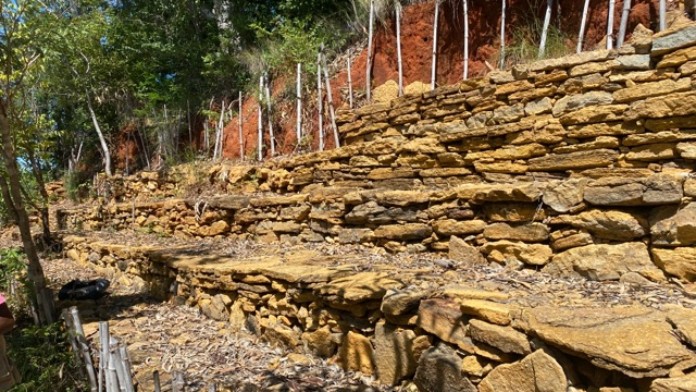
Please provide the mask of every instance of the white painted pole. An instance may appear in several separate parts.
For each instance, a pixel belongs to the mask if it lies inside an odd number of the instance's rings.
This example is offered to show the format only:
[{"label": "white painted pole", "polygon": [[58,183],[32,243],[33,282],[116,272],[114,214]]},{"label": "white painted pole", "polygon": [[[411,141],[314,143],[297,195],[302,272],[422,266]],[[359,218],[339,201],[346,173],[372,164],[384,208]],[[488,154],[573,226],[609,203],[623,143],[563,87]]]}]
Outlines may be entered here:
[{"label": "white painted pole", "polygon": [[463,76],[464,80],[468,80],[469,68],[469,21],[468,0],[463,0],[464,20],[464,55]]},{"label": "white painted pole", "polygon": [[368,102],[372,101],[371,100],[371,74],[373,51],[373,35],[374,13],[374,0],[371,0],[370,3],[369,20],[368,41],[368,49],[366,65],[366,97]]},{"label": "white painted pole", "polygon": [[582,53],[583,42],[586,26],[590,0],[585,0],[583,10],[581,21],[580,30],[578,35],[578,39],[577,44],[576,53]]},{"label": "white painted pole", "polygon": [[238,118],[238,127],[239,139],[240,159],[243,160],[244,158],[244,147],[243,124],[243,95],[242,91],[239,91]]},{"label": "white painted pole", "polygon": [[324,150],[324,139],[323,100],[322,83],[321,48],[318,53],[317,64],[317,80],[318,100],[317,104],[318,112],[318,124],[319,150],[322,151]]},{"label": "white painted pole", "polygon": [[263,160],[263,127],[262,118],[263,90],[263,86],[264,80],[263,76],[260,76],[259,83],[258,111],[258,140],[257,144],[258,148],[258,160],[261,161]]},{"label": "white painted pole", "polygon": [[613,49],[613,32],[614,16],[615,0],[609,0],[608,18],[607,25],[606,49]]},{"label": "white painted pole", "polygon": [[301,142],[302,138],[302,98],[301,71],[301,63],[297,63],[297,72],[296,101],[297,109],[296,129],[297,145],[299,146]]},{"label": "white painted pole", "polygon": [[401,13],[402,9],[401,4],[397,1],[395,5],[396,36],[397,52],[398,78],[398,95],[401,96],[403,95],[403,64],[402,59],[401,36]]},{"label": "white painted pole", "polygon": [[329,75],[328,72],[328,68],[326,64],[326,58],[322,53],[322,66],[324,74],[326,89],[327,97],[329,108],[329,112],[331,119],[331,124],[333,129],[335,145],[335,149],[340,147],[340,143],[338,131],[336,121],[335,111],[332,97],[332,93]]},{"label": "white painted pole", "polygon": [[500,35],[500,51],[499,68],[504,70],[505,60],[505,32],[506,10],[506,0],[502,0],[501,22]]},{"label": "white painted pole", "polygon": [[666,28],[666,0],[659,0],[659,31],[664,31]]},{"label": "white painted pole", "polygon": [[353,97],[352,74],[351,67],[351,58],[350,53],[347,60],[347,78],[349,93],[349,106],[352,110],[354,106]]},{"label": "white painted pole", "polygon": [[223,98],[222,105],[218,127],[218,140],[216,140],[217,154],[216,158],[221,159],[222,157],[223,145],[222,145],[224,137],[224,117],[226,104]]},{"label": "white painted pole", "polygon": [[269,129],[270,141],[271,153],[271,157],[274,157],[276,154],[274,133],[272,119],[272,111],[270,89],[270,82],[266,73],[265,78],[265,91],[267,103],[267,109],[268,111],[267,116]]},{"label": "white painted pole", "polygon": [[434,22],[433,29],[433,44],[432,53],[431,76],[431,89],[434,90],[436,86],[437,55],[438,30],[439,14],[439,10],[440,0],[435,0]]},{"label": "white painted pole", "polygon": [[623,46],[627,28],[628,18],[630,13],[631,5],[631,0],[624,0],[623,5],[622,13],[617,41],[616,47],[619,48]]},{"label": "white painted pole", "polygon": [[545,16],[543,24],[540,42],[538,53],[538,57],[539,59],[543,58],[545,54],[547,38],[550,22],[552,11],[553,4],[553,0],[547,0],[547,4]]}]

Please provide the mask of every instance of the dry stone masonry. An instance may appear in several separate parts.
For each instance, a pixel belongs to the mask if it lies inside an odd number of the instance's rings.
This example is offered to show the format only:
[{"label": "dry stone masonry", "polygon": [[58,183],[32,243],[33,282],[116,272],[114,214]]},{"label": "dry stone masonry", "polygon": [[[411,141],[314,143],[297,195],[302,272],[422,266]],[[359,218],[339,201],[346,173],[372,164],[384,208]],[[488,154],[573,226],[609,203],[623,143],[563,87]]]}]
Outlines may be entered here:
[{"label": "dry stone masonry", "polygon": [[[690,24],[652,36],[638,33],[631,45],[520,65],[456,85],[339,113],[339,128],[345,147],[281,159],[258,167],[223,164],[210,169],[206,182],[219,192],[180,196],[165,179],[142,177],[126,179],[109,203],[58,211],[58,220],[66,230],[134,229],[185,238],[222,237],[294,244],[309,243],[379,246],[391,252],[446,252],[454,268],[478,268],[492,263],[514,269],[535,269],[553,276],[642,285],[678,280],[687,283],[696,280],[696,109],[696,25]],[[206,315],[258,332],[271,341],[293,348],[304,346],[343,365],[393,385],[410,378],[421,391],[696,391],[696,376],[690,372],[696,364],[696,311],[678,306],[658,310],[644,305],[616,306],[595,302],[566,307],[540,306],[498,292],[461,287],[438,290],[419,290],[423,277],[412,271],[357,271],[311,254],[237,262],[178,249],[130,248],[73,237],[65,239],[69,257],[136,275],[155,291],[199,306]],[[144,188],[169,199],[139,201],[132,190]],[[127,185],[147,181],[147,186]]]}]

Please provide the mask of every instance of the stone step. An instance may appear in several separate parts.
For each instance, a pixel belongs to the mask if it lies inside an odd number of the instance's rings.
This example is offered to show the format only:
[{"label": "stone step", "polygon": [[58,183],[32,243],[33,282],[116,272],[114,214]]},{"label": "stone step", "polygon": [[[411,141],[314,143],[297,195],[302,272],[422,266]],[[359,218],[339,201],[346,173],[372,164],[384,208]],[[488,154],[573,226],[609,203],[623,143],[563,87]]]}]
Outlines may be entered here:
[{"label": "stone step", "polygon": [[557,278],[538,272],[512,270],[481,265],[464,268],[433,255],[388,254],[363,247],[316,245],[284,246],[210,239],[195,242],[130,233],[80,235],[64,236],[64,249],[70,258],[113,274],[115,279],[124,279],[144,285],[154,294],[178,303],[198,306],[205,315],[257,333],[267,341],[295,351],[305,347],[321,356],[330,357],[347,369],[360,371],[392,386],[411,379],[422,390],[523,391],[539,389],[562,391],[571,385],[579,392],[614,386],[655,391],[692,385],[691,376],[685,374],[696,361],[695,301],[692,295],[679,286],[652,283],[604,282]]}]

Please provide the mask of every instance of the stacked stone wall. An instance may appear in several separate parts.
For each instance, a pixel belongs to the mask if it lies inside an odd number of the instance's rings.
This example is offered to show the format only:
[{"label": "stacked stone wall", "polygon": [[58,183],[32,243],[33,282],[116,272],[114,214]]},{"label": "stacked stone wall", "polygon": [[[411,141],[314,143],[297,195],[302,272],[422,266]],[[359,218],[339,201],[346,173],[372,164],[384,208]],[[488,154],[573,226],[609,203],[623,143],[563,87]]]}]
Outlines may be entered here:
[{"label": "stacked stone wall", "polygon": [[[59,211],[59,220],[67,229],[132,228],[183,236],[230,236],[268,241],[342,242],[382,246],[392,251],[450,251],[450,256],[466,263],[490,261],[516,267],[542,268],[551,273],[577,275],[600,280],[614,280],[631,271],[653,281],[665,280],[665,275],[691,280],[696,276],[696,231],[692,223],[695,212],[696,178],[693,173],[696,157],[696,26],[689,25],[654,37],[637,35],[632,44],[617,50],[603,50],[536,62],[418,95],[340,113],[339,128],[346,145],[338,149],[295,156],[253,167],[218,166],[205,175],[219,189],[228,189],[226,194],[151,202],[135,202],[134,191],[122,193],[125,202]],[[146,186],[149,192],[159,193],[157,186]]]}]

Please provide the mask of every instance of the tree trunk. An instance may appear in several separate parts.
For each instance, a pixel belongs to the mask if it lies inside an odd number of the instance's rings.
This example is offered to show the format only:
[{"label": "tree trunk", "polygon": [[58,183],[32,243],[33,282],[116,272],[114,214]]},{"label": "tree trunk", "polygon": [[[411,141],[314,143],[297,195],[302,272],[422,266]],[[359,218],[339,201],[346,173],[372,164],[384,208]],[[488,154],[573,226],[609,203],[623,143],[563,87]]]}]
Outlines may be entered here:
[{"label": "tree trunk", "polygon": [[331,87],[325,56],[322,55],[322,66],[324,74],[325,80],[327,99],[329,107],[329,112],[331,119],[331,123],[333,130],[334,134],[335,148],[339,148],[340,146],[339,136],[336,121],[335,111],[333,103]]},{"label": "tree trunk", "polygon": [[499,68],[504,70],[505,60],[505,32],[506,10],[506,0],[502,0],[501,22],[500,35],[500,49]]},{"label": "tree trunk", "polygon": [[614,16],[615,0],[609,0],[608,18],[607,22],[606,49],[613,49],[613,32]]},{"label": "tree trunk", "polygon": [[91,98],[88,92],[85,91],[88,108],[90,115],[92,121],[98,136],[100,143],[101,148],[104,155],[105,171],[108,177],[111,177],[112,175],[111,161],[109,149],[99,124],[91,102]]},{"label": "tree trunk", "polygon": [[664,31],[666,28],[666,0],[659,0],[659,31]]},{"label": "tree trunk", "polygon": [[628,19],[631,7],[631,0],[624,0],[623,5],[622,13],[617,41],[616,47],[619,48],[623,46],[627,28]]},{"label": "tree trunk", "polygon": [[464,53],[463,76],[464,80],[468,80],[469,66],[469,19],[468,4],[468,0],[463,0],[464,20]]},{"label": "tree trunk", "polygon": [[434,90],[436,86],[437,55],[438,30],[439,14],[439,10],[440,0],[436,0],[435,3],[434,19],[433,32],[433,44],[432,53],[431,76],[431,89]]},{"label": "tree trunk", "polygon": [[297,146],[299,146],[301,142],[302,138],[302,94],[301,73],[302,71],[301,67],[301,63],[297,63],[297,74],[296,97],[296,109],[297,113],[296,124],[296,130]]},{"label": "tree trunk", "polygon": [[322,151],[324,150],[324,135],[323,104],[322,81],[322,71],[321,60],[322,54],[321,49],[318,53],[317,64],[317,95],[318,99],[317,103],[318,113],[318,126],[319,150]]},{"label": "tree trunk", "polygon": [[548,30],[550,24],[551,14],[552,14],[553,0],[547,0],[547,4],[545,16],[542,29],[540,43],[537,57],[540,59],[544,57],[545,53]]},{"label": "tree trunk", "polygon": [[403,64],[402,59],[401,36],[401,15],[402,9],[401,4],[397,1],[395,5],[396,36],[397,54],[398,76],[398,96],[402,96],[404,92],[403,87]]},{"label": "tree trunk", "polygon": [[368,102],[372,101],[371,100],[371,74],[373,51],[373,36],[374,14],[374,0],[371,0],[370,3],[369,20],[368,41],[368,48],[366,66],[366,97]]},{"label": "tree trunk", "polygon": [[581,21],[580,30],[578,36],[578,40],[577,44],[576,53],[582,53],[583,42],[586,26],[589,7],[590,0],[585,0],[583,10]]},{"label": "tree trunk", "polygon": [[46,244],[50,244],[52,242],[49,218],[49,196],[47,192],[43,175],[34,151],[32,146],[27,149],[28,157],[32,172],[37,183],[38,189],[42,200],[41,205],[37,206],[43,230],[43,240]]},{"label": "tree trunk", "polygon": [[21,185],[20,174],[15,155],[9,121],[7,117],[4,103],[0,103],[0,136],[2,140],[2,152],[5,165],[7,181],[2,180],[4,190],[2,194],[8,194],[9,199],[5,201],[17,219],[24,250],[28,263],[28,277],[33,286],[40,324],[50,324],[55,320],[54,316],[53,295],[47,286],[44,274],[36,248],[32,238],[31,230],[28,215],[25,208],[21,193]]},{"label": "tree trunk", "polygon": [[263,76],[260,76],[259,85],[258,110],[258,140],[257,144],[258,150],[258,160],[261,161],[263,160],[263,127],[262,120],[263,90],[264,80]]}]

